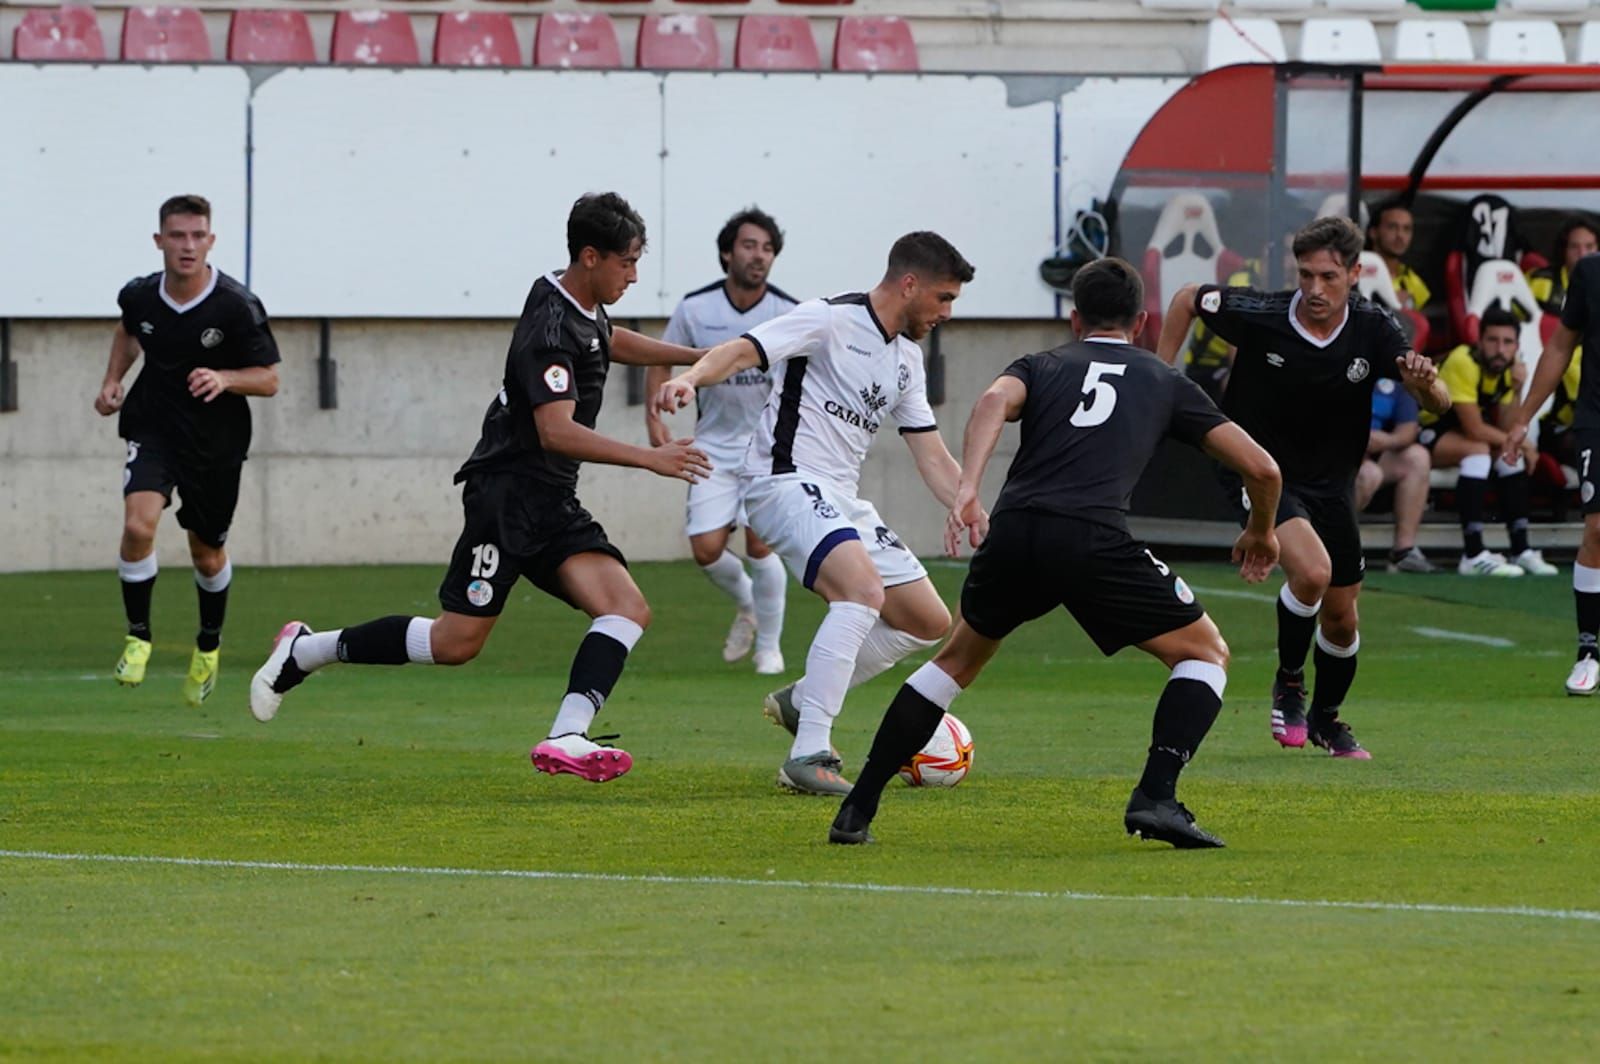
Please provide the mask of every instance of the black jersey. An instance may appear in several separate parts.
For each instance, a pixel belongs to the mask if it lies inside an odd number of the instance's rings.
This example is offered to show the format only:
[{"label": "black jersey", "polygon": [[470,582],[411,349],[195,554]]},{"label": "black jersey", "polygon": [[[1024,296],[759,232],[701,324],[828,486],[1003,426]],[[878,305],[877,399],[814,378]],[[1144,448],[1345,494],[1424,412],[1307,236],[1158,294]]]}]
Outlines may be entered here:
[{"label": "black jersey", "polygon": [[1600,429],[1600,252],[1582,257],[1571,271],[1561,316],[1562,324],[1579,334],[1582,350],[1577,403],[1573,421],[1574,427],[1587,430]]},{"label": "black jersey", "polygon": [[1237,352],[1221,408],[1272,455],[1281,468],[1284,483],[1318,495],[1347,493],[1367,450],[1374,384],[1379,377],[1399,378],[1398,360],[1411,348],[1396,319],[1384,308],[1352,293],[1344,321],[1328,340],[1315,339],[1294,317],[1299,291],[1266,292],[1251,288],[1201,287],[1196,298],[1197,313],[1204,323],[1235,346]]},{"label": "black jersey", "polygon": [[1122,528],[1135,486],[1161,440],[1168,435],[1193,445],[1227,419],[1196,383],[1149,352],[1125,343],[1089,340],[1017,359],[1003,373],[1024,383],[1028,393],[1020,416],[1021,441],[994,510],[1026,510],[1077,517]]},{"label": "black jersey", "polygon": [[208,289],[190,303],[178,305],[165,290],[161,271],[129,282],[118,295],[122,327],[143,349],[144,366],[127,394],[119,419],[119,435],[132,441],[159,438],[180,462],[199,467],[236,465],[245,460],[253,431],[247,398],[226,391],[207,403],[189,394],[188,377],[194,369],[230,370],[275,364],[281,360],[262,303],[239,282],[213,267]]},{"label": "black jersey", "polygon": [[610,361],[611,322],[602,307],[585,311],[558,282],[554,273],[534,282],[511,340],[501,391],[491,402],[483,420],[481,439],[454,479],[458,482],[477,472],[493,471],[524,475],[551,486],[574,489],[578,479],[579,461],[544,450],[533,417],[535,407],[557,401],[575,401],[574,421],[593,430],[600,409]]}]

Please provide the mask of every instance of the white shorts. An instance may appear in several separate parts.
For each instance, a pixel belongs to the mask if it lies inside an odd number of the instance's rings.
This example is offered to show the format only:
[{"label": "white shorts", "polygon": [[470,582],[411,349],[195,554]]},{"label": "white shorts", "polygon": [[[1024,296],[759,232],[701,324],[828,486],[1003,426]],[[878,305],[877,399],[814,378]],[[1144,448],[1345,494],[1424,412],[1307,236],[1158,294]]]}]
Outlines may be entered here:
[{"label": "white shorts", "polygon": [[854,539],[862,542],[887,588],[913,582],[928,576],[922,564],[883,521],[871,502],[847,496],[828,483],[809,480],[803,473],[745,479],[744,502],[750,528],[781,557],[795,577],[809,590],[813,585],[822,562],[838,544]]},{"label": "white shorts", "polygon": [[714,531],[732,528],[746,523],[744,508],[741,501],[741,483],[737,471],[737,462],[717,466],[707,478],[690,485],[687,494],[685,534],[691,537]]}]

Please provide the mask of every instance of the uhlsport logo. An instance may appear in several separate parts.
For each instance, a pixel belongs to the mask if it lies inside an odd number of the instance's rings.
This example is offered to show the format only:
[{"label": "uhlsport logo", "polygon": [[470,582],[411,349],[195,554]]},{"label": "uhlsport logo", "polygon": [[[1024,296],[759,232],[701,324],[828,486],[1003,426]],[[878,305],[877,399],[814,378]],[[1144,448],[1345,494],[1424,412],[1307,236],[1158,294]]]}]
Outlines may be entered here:
[{"label": "uhlsport logo", "polygon": [[466,593],[468,601],[474,606],[481,608],[488,605],[492,600],[494,592],[491,584],[481,579],[475,579],[468,584]]}]

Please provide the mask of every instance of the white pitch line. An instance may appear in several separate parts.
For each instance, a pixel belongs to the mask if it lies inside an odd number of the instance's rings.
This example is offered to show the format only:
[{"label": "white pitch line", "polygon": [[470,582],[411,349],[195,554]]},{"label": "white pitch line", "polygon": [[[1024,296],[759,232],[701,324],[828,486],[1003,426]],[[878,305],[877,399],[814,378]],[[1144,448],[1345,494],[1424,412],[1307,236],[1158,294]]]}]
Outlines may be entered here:
[{"label": "white pitch line", "polygon": [[1424,626],[1415,626],[1410,629],[1414,633],[1430,638],[1464,642],[1498,648],[1510,648],[1516,645],[1513,641],[1506,638],[1461,632]]},{"label": "white pitch line", "polygon": [[238,860],[140,855],[93,854],[0,850],[0,859],[38,861],[176,866],[234,870],[372,874],[681,886],[719,886],[1011,900],[1191,904],[1516,917],[1600,923],[1600,910],[1552,909],[1518,906],[1475,906],[1434,903],[1140,894],[1121,895],[1078,891],[1013,890],[990,888],[741,878],[717,876],[679,876],[655,874],[594,873],[515,869],[368,865]]},{"label": "white pitch line", "polygon": [[1198,595],[1216,597],[1241,599],[1269,603],[1277,602],[1278,596],[1258,592],[1235,589],[1214,588],[1191,585],[1191,589]]}]

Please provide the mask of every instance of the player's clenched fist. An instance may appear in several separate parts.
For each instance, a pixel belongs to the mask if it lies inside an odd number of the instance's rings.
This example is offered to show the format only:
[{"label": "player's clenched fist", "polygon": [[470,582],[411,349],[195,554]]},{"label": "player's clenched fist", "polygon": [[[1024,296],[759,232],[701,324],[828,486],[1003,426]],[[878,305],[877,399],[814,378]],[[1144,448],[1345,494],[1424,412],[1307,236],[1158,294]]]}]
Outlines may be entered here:
[{"label": "player's clenched fist", "polygon": [[707,454],[695,447],[693,438],[683,438],[665,444],[650,452],[651,462],[649,468],[654,472],[665,477],[681,479],[694,483],[708,476],[713,468]]},{"label": "player's clenched fist", "polygon": [[662,385],[653,400],[653,408],[657,413],[668,414],[675,413],[687,406],[695,399],[695,386],[680,378],[672,378]]},{"label": "player's clenched fist", "polygon": [[1414,351],[1410,351],[1404,356],[1395,360],[1405,382],[1418,387],[1430,387],[1437,377],[1437,368],[1432,359],[1425,355]]},{"label": "player's clenched fist", "polygon": [[105,383],[94,401],[94,409],[102,416],[107,416],[118,411],[123,404],[124,392],[121,384],[118,380]]}]

